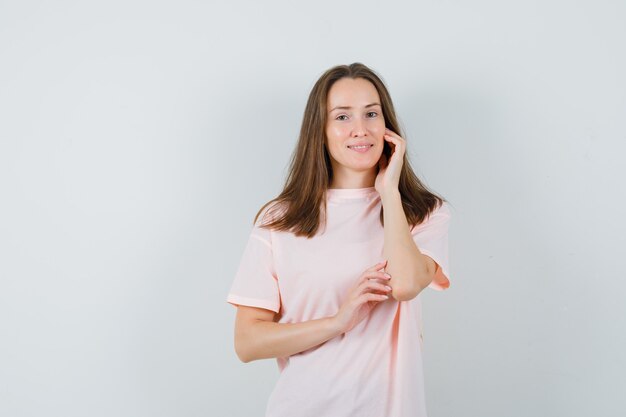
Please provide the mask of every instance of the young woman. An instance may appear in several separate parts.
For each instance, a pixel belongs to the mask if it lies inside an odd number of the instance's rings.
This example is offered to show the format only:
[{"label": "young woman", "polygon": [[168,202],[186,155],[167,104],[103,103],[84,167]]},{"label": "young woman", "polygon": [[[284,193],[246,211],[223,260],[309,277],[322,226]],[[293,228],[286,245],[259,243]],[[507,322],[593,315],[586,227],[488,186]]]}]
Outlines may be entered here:
[{"label": "young woman", "polygon": [[276,357],[280,376],[267,404],[266,417],[372,416],[379,417],[425,417],[422,357],[421,291],[427,288],[442,290],[448,288],[448,232],[450,213],[447,201],[428,190],[415,175],[406,156],[407,143],[400,130],[388,90],[376,73],[361,63],[333,67],[326,71],[315,84],[307,102],[300,134],[283,191],[259,210],[227,299],[237,309],[234,344],[237,355],[243,362]]}]

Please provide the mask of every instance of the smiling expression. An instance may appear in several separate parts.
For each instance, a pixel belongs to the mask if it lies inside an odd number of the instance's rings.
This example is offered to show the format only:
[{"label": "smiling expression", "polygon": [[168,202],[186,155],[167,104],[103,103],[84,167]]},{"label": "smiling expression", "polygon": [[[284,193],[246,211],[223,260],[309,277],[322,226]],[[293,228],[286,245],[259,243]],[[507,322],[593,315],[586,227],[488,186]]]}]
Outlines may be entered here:
[{"label": "smiling expression", "polygon": [[375,169],[382,153],[384,144],[385,122],[378,92],[372,83],[362,78],[351,79],[346,77],[335,82],[328,93],[327,102],[326,145],[331,158],[331,163],[335,174],[347,171],[367,171]]}]

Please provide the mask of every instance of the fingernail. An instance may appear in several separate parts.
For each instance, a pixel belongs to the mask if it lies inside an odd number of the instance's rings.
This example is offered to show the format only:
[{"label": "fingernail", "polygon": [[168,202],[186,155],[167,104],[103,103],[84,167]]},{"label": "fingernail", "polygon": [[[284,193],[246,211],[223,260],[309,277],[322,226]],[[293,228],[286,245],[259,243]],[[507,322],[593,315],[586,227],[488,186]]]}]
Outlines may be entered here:
[{"label": "fingernail", "polygon": [[387,274],[389,273],[384,273],[385,276],[389,278],[391,278],[391,275]]},{"label": "fingernail", "polygon": [[389,286],[384,286],[389,290],[393,289]]}]

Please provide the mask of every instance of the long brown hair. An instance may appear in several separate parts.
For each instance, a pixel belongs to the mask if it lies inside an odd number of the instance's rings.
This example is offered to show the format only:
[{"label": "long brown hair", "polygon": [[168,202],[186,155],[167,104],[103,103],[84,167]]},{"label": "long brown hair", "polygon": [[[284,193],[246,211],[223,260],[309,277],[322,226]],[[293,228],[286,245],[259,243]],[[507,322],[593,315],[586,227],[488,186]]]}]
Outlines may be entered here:
[{"label": "long brown hair", "polygon": [[[254,224],[267,206],[271,205],[264,215],[270,215],[271,221],[260,226],[280,231],[289,231],[298,236],[313,237],[318,232],[321,216],[325,218],[326,204],[326,191],[331,183],[333,173],[329,154],[325,144],[325,128],[327,121],[327,99],[329,90],[336,81],[345,77],[362,78],[371,82],[378,92],[386,127],[405,138],[398,123],[390,95],[380,76],[362,63],[357,62],[349,65],[338,65],[327,70],[317,81],[310,92],[304,112],[298,143],[292,155],[284,188],[280,195],[264,204],[254,217]],[[398,187],[408,224],[412,227],[422,222],[427,215],[446,200],[430,191],[414,174],[405,151]],[[389,160],[391,153],[391,148],[385,140],[383,151]],[[384,227],[383,209],[381,205],[380,220]]]}]

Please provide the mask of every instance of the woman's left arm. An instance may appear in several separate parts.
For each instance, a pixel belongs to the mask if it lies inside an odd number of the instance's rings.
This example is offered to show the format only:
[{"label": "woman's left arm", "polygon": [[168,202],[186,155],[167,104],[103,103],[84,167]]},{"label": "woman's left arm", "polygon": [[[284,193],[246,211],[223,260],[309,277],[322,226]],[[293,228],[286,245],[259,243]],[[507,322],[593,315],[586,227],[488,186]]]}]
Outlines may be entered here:
[{"label": "woman's left arm", "polygon": [[412,237],[403,207],[398,185],[406,147],[406,140],[390,129],[386,129],[384,138],[392,149],[392,153],[389,162],[384,152],[379,162],[379,168],[375,183],[375,188],[380,194],[383,207],[384,227],[384,241],[383,256],[387,261],[386,272],[391,275],[388,285],[392,287],[391,297],[399,301],[404,301],[412,299],[431,283],[433,279],[436,265],[433,259],[421,253]]},{"label": "woman's left arm", "polygon": [[380,196],[383,204],[384,230],[384,238],[383,259],[387,260],[386,272],[391,275],[388,285],[392,287],[391,296],[398,301],[406,301],[414,298],[425,288],[430,284],[433,278],[436,265],[433,259],[421,253],[413,240],[403,208],[400,194],[398,190],[391,190]]}]

